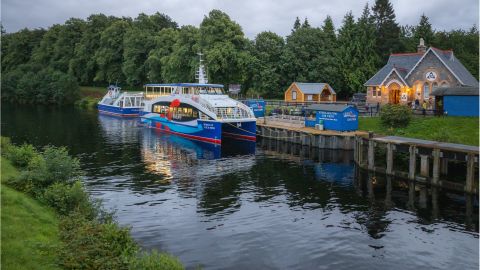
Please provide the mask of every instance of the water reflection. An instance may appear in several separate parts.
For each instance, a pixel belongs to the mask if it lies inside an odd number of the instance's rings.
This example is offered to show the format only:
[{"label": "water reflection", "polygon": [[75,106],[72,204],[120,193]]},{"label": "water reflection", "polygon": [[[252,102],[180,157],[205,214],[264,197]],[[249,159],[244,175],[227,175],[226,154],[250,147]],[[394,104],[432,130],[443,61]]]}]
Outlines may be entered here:
[{"label": "water reflection", "polygon": [[2,106],[2,135],[12,136],[16,143],[28,137],[38,146],[48,144],[67,145],[80,160],[86,173],[85,182],[90,192],[96,197],[101,198],[108,209],[116,209],[119,223],[131,226],[134,237],[144,247],[161,249],[176,255],[190,268],[200,265],[205,269],[409,269],[422,268],[443,269],[447,268],[472,269],[478,265],[478,198],[358,170],[353,163],[353,152],[312,149],[277,141],[261,140],[255,145],[236,141],[226,142],[219,148],[161,133],[139,126],[137,120],[98,116],[91,112],[68,110],[32,110]]}]

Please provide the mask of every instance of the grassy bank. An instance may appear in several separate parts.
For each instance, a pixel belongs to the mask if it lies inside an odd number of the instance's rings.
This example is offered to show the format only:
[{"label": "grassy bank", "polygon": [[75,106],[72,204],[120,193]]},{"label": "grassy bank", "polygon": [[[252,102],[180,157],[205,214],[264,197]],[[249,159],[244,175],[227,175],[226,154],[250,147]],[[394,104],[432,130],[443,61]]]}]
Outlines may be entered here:
[{"label": "grassy bank", "polygon": [[18,171],[13,167],[9,161],[2,157],[1,164],[1,179],[2,179],[1,192],[1,269],[61,269],[55,265],[55,255],[51,248],[59,245],[58,232],[58,220],[53,210],[28,196],[23,193],[13,190],[2,183],[7,180],[18,175]]},{"label": "grassy bank", "polygon": [[71,157],[65,147],[45,146],[40,152],[31,145],[24,144],[20,146],[12,145],[9,139],[1,137],[2,157],[2,216],[2,269],[9,269],[98,269],[159,269],[172,270],[183,269],[181,262],[175,257],[154,251],[146,252],[136,243],[130,234],[130,229],[119,225],[111,214],[103,210],[98,202],[90,197],[80,181],[82,174],[78,159]]},{"label": "grassy bank", "polygon": [[432,140],[455,143],[478,146],[479,144],[479,117],[429,117],[415,116],[407,127],[390,129],[386,128],[381,125],[379,117],[363,117],[359,118],[359,130],[372,131],[377,134],[386,135],[392,135],[409,137],[421,139]]}]

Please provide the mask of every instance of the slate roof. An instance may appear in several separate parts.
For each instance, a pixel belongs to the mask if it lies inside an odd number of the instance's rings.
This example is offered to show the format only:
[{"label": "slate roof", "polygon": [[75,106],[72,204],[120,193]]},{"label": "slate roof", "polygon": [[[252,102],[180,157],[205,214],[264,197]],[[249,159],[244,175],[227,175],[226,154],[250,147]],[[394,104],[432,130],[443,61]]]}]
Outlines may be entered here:
[{"label": "slate roof", "polygon": [[440,88],[435,88],[430,95],[437,96],[479,96],[479,87],[438,87]]},{"label": "slate roof", "polygon": [[473,76],[454,55],[453,51],[445,51],[435,48],[432,47],[432,50],[436,50],[434,51],[441,57],[444,62],[458,77],[463,83],[464,85],[473,86],[478,86],[479,82]]},{"label": "slate roof", "polygon": [[348,105],[338,104],[311,104],[313,105],[309,105],[306,109],[308,110],[319,111],[327,111],[338,112],[342,112],[349,107],[352,107]]},{"label": "slate roof", "polygon": [[325,83],[303,83],[295,82],[295,83],[300,90],[305,94],[320,94],[320,93],[324,88],[326,86],[329,88],[332,94],[336,94],[336,93],[332,87],[329,84]]},{"label": "slate roof", "polygon": [[391,54],[388,61],[386,65],[380,69],[377,73],[364,84],[366,86],[377,86],[381,84],[385,78],[391,72],[393,68],[397,69],[401,76],[405,76],[415,65],[420,59],[423,55],[423,53],[410,53],[406,54]]},{"label": "slate roof", "polygon": [[413,53],[391,54],[386,65],[380,69],[377,73],[364,84],[364,86],[377,86],[381,84],[394,68],[396,69],[401,76],[405,79],[422,58],[425,55],[431,50],[435,52],[443,63],[457,76],[464,85],[469,86],[478,86],[479,83],[454,55],[453,51],[445,51],[432,47],[424,53]]}]

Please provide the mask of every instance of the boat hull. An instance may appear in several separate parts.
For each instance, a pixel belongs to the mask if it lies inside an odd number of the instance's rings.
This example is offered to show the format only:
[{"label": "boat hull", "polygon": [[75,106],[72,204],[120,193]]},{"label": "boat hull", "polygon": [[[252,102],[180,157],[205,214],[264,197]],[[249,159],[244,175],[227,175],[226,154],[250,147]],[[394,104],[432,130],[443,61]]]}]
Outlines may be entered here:
[{"label": "boat hull", "polygon": [[256,121],[243,121],[241,122],[233,122],[223,123],[222,126],[222,136],[237,139],[251,141],[256,141]]},{"label": "boat hull", "polygon": [[141,107],[120,108],[120,107],[108,105],[100,104],[98,104],[97,107],[99,112],[105,114],[118,116],[127,117],[135,117],[139,116],[142,109]]},{"label": "boat hull", "polygon": [[221,144],[222,127],[222,123],[214,121],[209,121],[197,120],[190,123],[184,123],[174,122],[166,118],[158,116],[153,117],[142,117],[141,122],[149,128],[153,128],[166,133],[172,134],[191,139],[201,141],[207,142],[215,144]]}]

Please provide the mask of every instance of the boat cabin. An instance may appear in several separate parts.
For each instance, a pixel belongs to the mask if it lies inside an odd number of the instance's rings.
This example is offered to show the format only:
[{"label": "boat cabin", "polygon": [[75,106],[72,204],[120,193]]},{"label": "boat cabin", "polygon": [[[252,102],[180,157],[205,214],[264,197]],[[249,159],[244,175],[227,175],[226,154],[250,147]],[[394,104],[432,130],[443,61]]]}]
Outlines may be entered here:
[{"label": "boat cabin", "polygon": [[223,90],[224,86],[219,84],[213,84],[179,83],[174,84],[148,84],[144,85],[145,95],[146,99],[153,99],[157,97],[175,94],[188,95],[224,95]]}]

